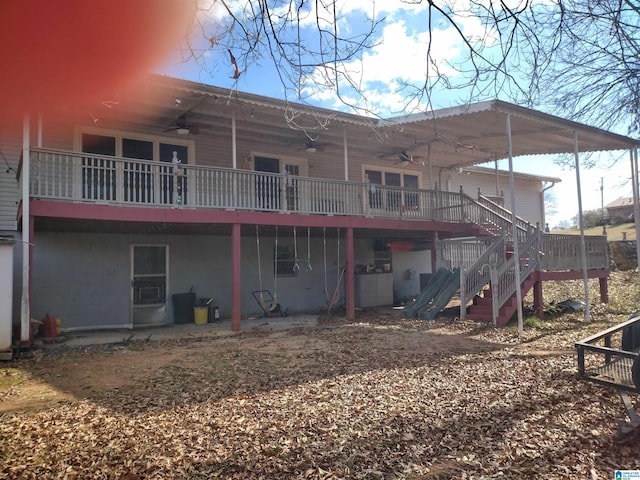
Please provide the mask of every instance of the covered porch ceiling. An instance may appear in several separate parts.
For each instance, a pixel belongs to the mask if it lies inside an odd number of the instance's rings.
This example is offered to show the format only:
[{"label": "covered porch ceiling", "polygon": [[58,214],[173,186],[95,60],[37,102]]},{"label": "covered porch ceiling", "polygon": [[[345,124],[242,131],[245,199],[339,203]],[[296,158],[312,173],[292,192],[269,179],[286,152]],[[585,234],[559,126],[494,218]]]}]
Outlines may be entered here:
[{"label": "covered porch ceiling", "polygon": [[131,124],[151,125],[162,135],[177,135],[175,127],[181,118],[201,134],[229,140],[232,136],[232,117],[235,121],[236,141],[250,143],[257,138],[286,155],[309,155],[305,148],[311,144],[320,152],[331,152],[335,155],[344,155],[345,145],[349,157],[397,160],[403,152],[421,165],[445,168],[463,167],[508,157],[507,118],[510,118],[513,156],[570,153],[574,152],[574,132],[577,132],[579,152],[611,151],[637,148],[640,144],[637,140],[497,100],[386,119],[372,118],[319,108],[201,84],[154,75],[149,77],[142,88],[132,92],[123,92],[117,105],[102,109],[101,114],[107,121],[112,117],[121,123],[123,117]]}]

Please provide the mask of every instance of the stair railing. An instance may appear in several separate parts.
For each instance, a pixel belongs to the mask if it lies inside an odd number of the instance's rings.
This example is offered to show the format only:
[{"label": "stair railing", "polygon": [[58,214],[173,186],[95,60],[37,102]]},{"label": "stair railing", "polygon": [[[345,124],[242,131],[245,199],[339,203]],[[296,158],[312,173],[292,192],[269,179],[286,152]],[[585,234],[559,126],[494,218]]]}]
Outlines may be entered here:
[{"label": "stair railing", "polygon": [[[461,191],[460,196],[462,203],[461,211],[463,215],[463,221],[468,221],[480,227],[489,232],[499,232],[497,235],[505,234],[508,241],[511,240],[512,228],[511,212],[503,208],[487,199],[493,205],[489,206],[486,202],[481,203]],[[516,221],[516,230],[517,240],[521,243],[525,241],[532,229],[531,225],[522,219]]]},{"label": "stair railing", "polygon": [[519,267],[521,283],[524,283],[532,272],[538,269],[540,264],[540,242],[541,236],[540,232],[537,228],[523,244],[519,246],[519,257],[517,260],[514,255],[506,261],[496,272],[496,285],[492,284],[492,293],[499,308],[503,306],[510,297],[515,293],[517,288],[521,288],[521,285],[516,285],[515,278],[515,268]]},{"label": "stair railing", "polygon": [[[479,193],[477,201],[481,205],[506,218],[511,222],[512,212],[505,208],[501,205],[484,196]],[[524,232],[531,230],[531,223],[518,216],[516,216],[516,224],[518,229]]]},{"label": "stair railing", "polygon": [[[500,268],[507,262],[506,253],[506,237],[503,235],[493,242],[482,255],[480,255],[474,263],[465,269],[461,270],[460,289],[460,319],[464,320],[466,312],[466,306],[486,285],[495,281],[495,275]],[[494,298],[494,313],[497,312]]]}]

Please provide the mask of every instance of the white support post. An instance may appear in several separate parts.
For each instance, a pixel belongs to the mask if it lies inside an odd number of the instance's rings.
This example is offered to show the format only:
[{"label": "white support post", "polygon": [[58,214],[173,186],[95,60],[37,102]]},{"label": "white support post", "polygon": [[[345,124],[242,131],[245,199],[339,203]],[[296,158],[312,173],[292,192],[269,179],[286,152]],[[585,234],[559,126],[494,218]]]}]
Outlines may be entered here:
[{"label": "white support post", "polygon": [[22,241],[22,283],[21,306],[21,319],[20,340],[27,343],[30,339],[30,261],[30,244],[32,240],[30,233],[30,187],[30,120],[29,115],[25,114],[23,118],[22,176]]},{"label": "white support post", "polygon": [[344,180],[348,182],[349,177],[348,172],[348,146],[347,139],[346,126],[343,130],[343,142],[344,164]]},{"label": "white support post", "polygon": [[[634,212],[634,218],[636,239],[640,239],[640,216],[640,197],[638,173],[638,150],[633,148],[630,152],[631,162],[631,168],[632,172],[631,176]],[[638,258],[640,261],[640,241],[636,241],[637,260]],[[638,280],[640,284],[640,269],[638,269]]]},{"label": "white support post", "polygon": [[515,261],[514,268],[515,274],[516,292],[518,327],[519,337],[522,338],[523,334],[523,318],[522,303],[521,280],[520,270],[519,249],[517,231],[517,218],[515,200],[514,175],[513,168],[513,152],[512,145],[511,118],[510,114],[507,114],[506,125],[508,144],[509,174],[511,207],[512,217],[511,225],[513,249],[513,254]]},{"label": "white support post", "polygon": [[583,273],[583,278],[585,297],[585,321],[591,321],[590,310],[590,304],[588,282],[588,277],[586,255],[586,248],[584,230],[584,225],[581,190],[579,161],[578,138],[577,131],[574,131],[574,152],[576,176],[578,203],[578,208],[580,235],[581,256]]}]

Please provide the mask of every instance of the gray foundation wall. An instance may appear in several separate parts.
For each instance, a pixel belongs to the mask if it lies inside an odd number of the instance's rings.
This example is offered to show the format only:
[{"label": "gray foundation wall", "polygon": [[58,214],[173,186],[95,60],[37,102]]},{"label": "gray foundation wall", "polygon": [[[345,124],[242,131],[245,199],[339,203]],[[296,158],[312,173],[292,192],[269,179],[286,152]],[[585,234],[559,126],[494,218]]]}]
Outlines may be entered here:
[{"label": "gray foundation wall", "polygon": [[[231,310],[231,238],[223,236],[131,235],[36,232],[32,274],[32,318],[42,319],[47,313],[62,320],[63,328],[77,329],[126,327],[131,325],[131,268],[130,249],[132,244],[165,245],[169,246],[169,275],[167,293],[167,321],[173,323],[172,294],[188,292],[192,287],[197,297],[213,297],[222,317],[229,317]],[[280,304],[291,311],[326,311],[325,288],[324,247],[322,238],[311,238],[311,273],[301,269],[296,276],[273,278],[273,256],[275,239],[271,237],[260,237],[260,249],[262,281],[260,281],[255,236],[242,237],[241,248],[241,274],[242,316],[261,315],[262,311],[250,292],[265,289],[277,294]],[[327,239],[326,251],[327,255],[326,283],[329,297],[333,295],[339,275],[337,240]],[[367,263],[373,254],[373,241],[355,240],[356,263]],[[306,236],[298,235],[298,256],[307,259]],[[279,237],[279,245],[292,245],[293,239]],[[345,254],[343,242],[340,246],[340,266],[344,265]],[[344,298],[344,281],[339,292],[339,298]]]}]

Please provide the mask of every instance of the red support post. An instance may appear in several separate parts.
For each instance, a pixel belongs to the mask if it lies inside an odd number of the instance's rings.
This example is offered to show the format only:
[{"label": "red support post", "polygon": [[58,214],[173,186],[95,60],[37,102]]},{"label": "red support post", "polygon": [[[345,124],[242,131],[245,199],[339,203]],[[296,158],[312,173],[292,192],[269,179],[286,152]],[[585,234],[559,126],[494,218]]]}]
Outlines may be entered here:
[{"label": "red support post", "polygon": [[533,289],[534,307],[534,311],[537,318],[543,319],[544,315],[543,289],[543,282],[539,280],[534,283]]},{"label": "red support post", "polygon": [[232,226],[232,270],[231,274],[232,288],[232,302],[231,323],[233,331],[239,331],[241,327],[241,243],[241,225],[235,222]]},{"label": "red support post", "polygon": [[600,299],[602,303],[608,303],[608,277],[599,278]]},{"label": "red support post", "polygon": [[345,286],[346,308],[346,319],[351,320],[355,319],[355,290],[354,285],[355,281],[354,266],[354,241],[353,228],[350,227],[346,229],[345,236],[345,253],[346,257],[345,268]]}]

